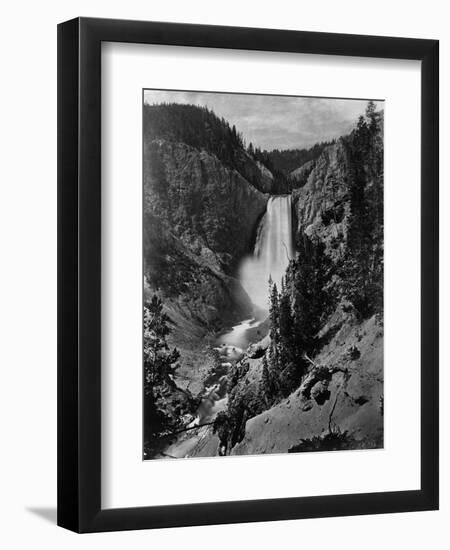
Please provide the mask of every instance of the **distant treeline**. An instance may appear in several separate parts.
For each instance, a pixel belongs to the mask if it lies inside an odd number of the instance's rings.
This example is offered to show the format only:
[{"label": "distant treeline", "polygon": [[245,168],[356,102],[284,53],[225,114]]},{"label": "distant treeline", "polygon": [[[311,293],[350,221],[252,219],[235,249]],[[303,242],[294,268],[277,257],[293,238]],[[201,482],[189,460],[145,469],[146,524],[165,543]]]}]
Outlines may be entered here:
[{"label": "distant treeline", "polygon": [[192,105],[172,103],[153,104],[144,104],[143,122],[144,134],[150,139],[163,139],[185,143],[198,149],[204,149],[214,154],[226,165],[233,166],[235,161],[236,151],[244,149],[244,143],[243,136],[223,118],[219,118],[209,108]]},{"label": "distant treeline", "polygon": [[261,154],[265,164],[269,163],[278,171],[287,176],[292,172],[307,162],[317,159],[321,154],[325,148],[334,142],[330,141],[328,142],[321,142],[316,144],[310,148],[281,150],[276,149],[269,151],[263,151]]}]

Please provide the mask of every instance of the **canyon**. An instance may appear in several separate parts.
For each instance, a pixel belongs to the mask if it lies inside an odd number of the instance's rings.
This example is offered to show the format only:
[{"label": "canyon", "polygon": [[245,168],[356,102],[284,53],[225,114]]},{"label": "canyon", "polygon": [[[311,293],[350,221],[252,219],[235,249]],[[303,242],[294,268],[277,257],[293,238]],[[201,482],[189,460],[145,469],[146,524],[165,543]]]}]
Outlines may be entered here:
[{"label": "canyon", "polygon": [[[174,458],[383,447],[383,331],[382,312],[369,301],[363,312],[350,287],[357,280],[351,248],[356,229],[353,186],[355,136],[342,138],[320,149],[318,157],[293,170],[286,179],[290,192],[278,193],[274,186],[275,177],[267,167],[241,147],[229,155],[233,160],[225,162],[210,150],[187,143],[144,134],[144,299],[159,295],[170,323],[166,342],[180,353],[176,372],[171,380],[162,406],[173,411],[172,398],[175,394],[180,420],[177,430],[168,431],[158,451],[147,453],[146,458]],[[332,297],[319,315],[310,353],[301,356],[302,375],[295,387],[269,401],[263,396],[264,370],[274,347],[270,313],[270,293],[274,285],[280,293],[288,283],[287,271],[299,269],[305,240],[315,249],[323,251],[327,267],[327,279],[322,290]],[[363,160],[359,184],[369,197],[379,182]],[[381,125],[371,139],[378,145]],[[375,255],[377,243],[372,246]]]}]

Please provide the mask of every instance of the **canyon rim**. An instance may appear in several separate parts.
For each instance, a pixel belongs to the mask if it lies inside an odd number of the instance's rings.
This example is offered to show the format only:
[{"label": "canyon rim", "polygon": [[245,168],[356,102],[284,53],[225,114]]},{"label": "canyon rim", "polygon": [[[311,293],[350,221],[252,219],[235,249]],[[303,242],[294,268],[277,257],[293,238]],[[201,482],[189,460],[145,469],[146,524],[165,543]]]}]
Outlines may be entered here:
[{"label": "canyon rim", "polygon": [[159,90],[143,90],[143,459],[167,459],[383,448],[384,417],[383,318],[383,269],[384,105],[382,101]]}]

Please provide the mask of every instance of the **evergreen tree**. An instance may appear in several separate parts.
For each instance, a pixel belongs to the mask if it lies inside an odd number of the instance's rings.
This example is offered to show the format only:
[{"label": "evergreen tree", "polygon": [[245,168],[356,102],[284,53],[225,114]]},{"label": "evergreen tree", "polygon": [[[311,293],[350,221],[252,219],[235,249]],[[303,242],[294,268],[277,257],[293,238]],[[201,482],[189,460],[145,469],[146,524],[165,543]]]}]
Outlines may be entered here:
[{"label": "evergreen tree", "polygon": [[344,293],[363,318],[377,312],[381,313],[383,306],[383,233],[384,229],[383,216],[383,160],[382,113],[376,111],[374,102],[369,102],[366,109],[366,118],[360,117],[355,131],[347,138],[348,154],[347,170],[350,201],[350,214],[348,218],[347,247],[340,271],[343,282]]},{"label": "evergreen tree", "polygon": [[144,425],[145,439],[149,440],[165,428],[167,420],[157,405],[155,388],[163,385],[174,386],[173,378],[180,355],[177,349],[170,350],[166,338],[170,332],[168,316],[163,311],[163,304],[155,294],[150,301],[144,305],[144,344],[143,348],[144,370]]},{"label": "evergreen tree", "polygon": [[267,409],[272,405],[274,401],[277,396],[278,390],[276,381],[273,373],[269,367],[268,361],[266,355],[264,355],[262,361],[262,365],[261,390],[262,398]]},{"label": "evergreen tree", "polygon": [[287,274],[291,289],[293,306],[293,321],[295,333],[295,341],[297,348],[297,356],[312,352],[316,344],[316,336],[321,326],[322,322],[331,311],[333,304],[333,300],[327,288],[327,283],[331,278],[331,263],[325,252],[325,246],[320,240],[313,241],[303,234],[298,240],[298,254],[296,260],[292,262]]},{"label": "evergreen tree", "polygon": [[279,299],[279,357],[280,379],[282,385],[281,390],[284,395],[288,395],[293,388],[297,386],[300,381],[301,373],[297,366],[294,331],[293,317],[291,311],[291,298],[284,284]]},{"label": "evergreen tree", "polygon": [[269,280],[270,298],[269,314],[270,324],[270,335],[271,341],[277,348],[279,341],[279,297],[277,288],[276,283],[270,284]]},{"label": "evergreen tree", "polygon": [[368,102],[365,113],[366,118],[368,122],[368,127],[371,134],[373,137],[380,129],[380,124],[382,116],[380,112],[376,110],[376,105],[372,100]]}]

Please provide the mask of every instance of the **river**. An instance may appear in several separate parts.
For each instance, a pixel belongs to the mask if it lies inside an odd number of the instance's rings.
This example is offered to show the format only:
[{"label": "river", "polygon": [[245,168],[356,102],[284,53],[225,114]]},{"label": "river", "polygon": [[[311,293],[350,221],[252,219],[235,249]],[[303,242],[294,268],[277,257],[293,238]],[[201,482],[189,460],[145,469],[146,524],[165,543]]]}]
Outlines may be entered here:
[{"label": "river", "polygon": [[[209,385],[204,388],[202,400],[196,412],[196,416],[186,428],[193,428],[178,435],[164,450],[163,456],[167,458],[187,458],[203,444],[207,444],[213,435],[211,424],[218,413],[227,409],[228,400],[227,391],[227,374],[219,374],[217,378],[209,378]],[[222,366],[228,371],[232,364],[240,360],[248,346],[254,340],[249,329],[254,329],[260,325],[262,321],[254,318],[250,318],[242,321],[218,337],[215,349],[219,352]]]}]

